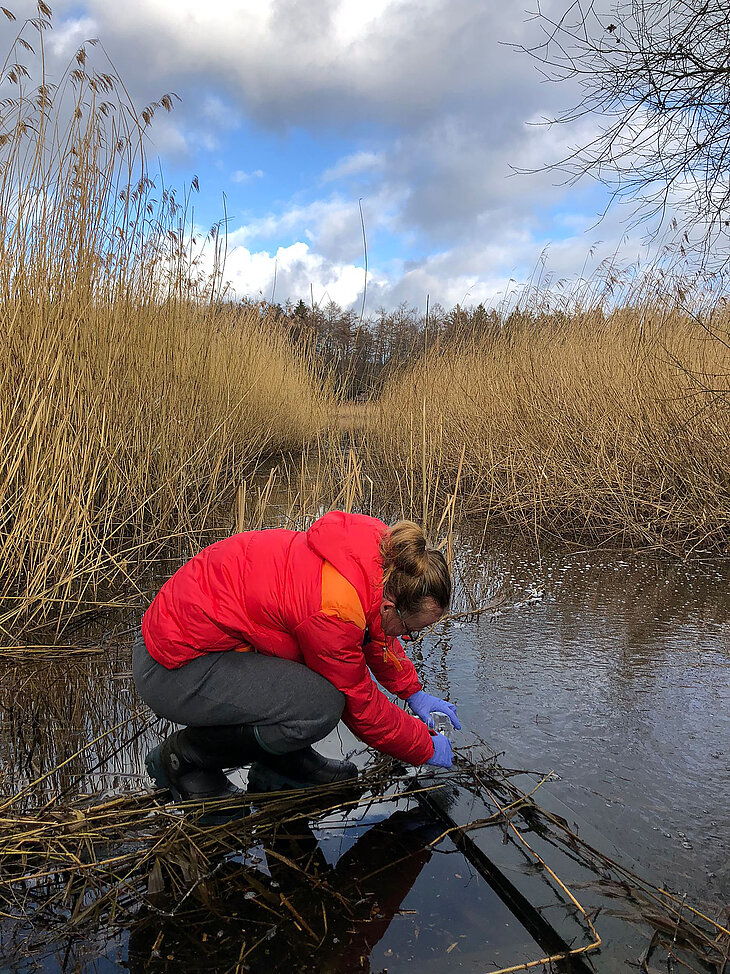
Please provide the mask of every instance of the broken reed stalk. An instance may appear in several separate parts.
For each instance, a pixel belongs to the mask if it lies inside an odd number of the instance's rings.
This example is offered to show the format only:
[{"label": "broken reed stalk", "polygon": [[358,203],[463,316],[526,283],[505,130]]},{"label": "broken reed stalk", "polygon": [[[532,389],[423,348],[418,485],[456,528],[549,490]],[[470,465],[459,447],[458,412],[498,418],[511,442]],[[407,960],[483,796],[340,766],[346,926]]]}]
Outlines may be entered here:
[{"label": "broken reed stalk", "polygon": [[[150,872],[164,868],[180,904],[192,891],[178,885],[186,879],[177,875],[175,863],[188,863],[196,880],[206,873],[215,859],[269,841],[280,829],[314,811],[319,815],[393,799],[382,793],[395,782],[377,761],[362,777],[361,786],[374,792],[366,798],[336,786],[317,789],[316,796],[309,790],[295,791],[269,796],[266,804],[255,810],[252,806],[259,796],[201,804],[191,803],[173,807],[160,805],[153,794],[124,795],[95,804],[77,802],[51,812],[10,816],[5,802],[0,817],[0,853],[6,877],[5,894],[13,890],[7,902],[8,907],[22,895],[47,880],[55,880],[46,904],[35,900],[32,914],[36,923],[45,909],[51,912],[63,903],[68,885],[82,879],[85,893],[97,885],[99,895],[84,910],[69,917],[69,926],[77,929],[106,910],[123,914],[127,920],[139,905],[146,902]],[[207,824],[206,818],[231,810],[248,811],[244,819],[218,826]],[[120,854],[99,854],[95,851],[131,845],[134,849]],[[119,909],[120,888],[129,900]],[[249,878],[253,890],[258,886],[253,873]]]},{"label": "broken reed stalk", "polygon": [[[533,798],[534,790],[527,794],[517,787],[511,779],[520,772],[505,773],[500,779],[485,778],[477,768],[474,773],[474,783],[481,793],[487,795],[499,812],[506,812],[511,806],[500,807],[500,803],[493,792],[495,783],[512,799],[512,805],[549,823],[556,839],[572,853],[580,852],[584,862],[601,875],[612,874],[624,882],[627,896],[643,896],[659,911],[659,915],[643,914],[643,919],[650,924],[661,924],[663,916],[674,925],[675,939],[681,928],[683,939],[712,957],[724,950],[722,939],[730,943],[730,930],[695,907],[666,890],[651,883],[589,844],[570,828],[564,819],[542,808]],[[600,940],[590,917],[559,878],[529,844],[521,831],[516,828],[511,816],[502,815],[502,820],[520,842],[550,875],[576,906],[598,941],[588,949],[596,949]],[[493,974],[502,974],[534,965],[530,964],[507,969]],[[685,911],[696,919],[694,923],[684,915]],[[548,780],[549,774],[539,783],[538,787]],[[708,929],[703,929],[697,925],[701,921]]]},{"label": "broken reed stalk", "polygon": [[[590,944],[499,970],[499,974],[510,974],[592,951],[601,943],[593,921],[574,894],[524,836],[536,815],[549,827],[548,842],[562,846],[594,873],[615,876],[630,897],[651,903],[653,911],[642,916],[657,929],[671,927],[685,950],[722,961],[729,930],[666,891],[647,882],[583,841],[560,817],[541,809],[534,797],[550,775],[546,775],[526,793],[513,780],[524,772],[504,770],[482,742],[478,747],[458,750],[456,767],[432,782],[415,785],[413,776],[400,777],[389,758],[375,757],[361,774],[360,789],[342,791],[342,786],[270,794],[263,804],[255,794],[206,804],[164,805],[164,792],[132,792],[97,801],[90,795],[35,811],[11,812],[20,792],[0,806],[0,860],[5,880],[0,892],[4,917],[34,923],[39,951],[66,932],[91,937],[97,928],[109,932],[134,924],[141,908],[158,917],[185,917],[187,910],[210,909],[210,889],[223,869],[234,868],[243,899],[259,911],[250,922],[290,923],[314,944],[326,935],[327,904],[345,917],[354,906],[322,876],[276,847],[278,838],[308,819],[336,814],[345,829],[347,809],[369,809],[402,798],[437,793],[447,781],[472,791],[496,809],[492,815],[445,831],[435,840],[496,825],[507,827],[512,841],[527,849],[562,894],[574,905],[592,938]],[[281,866],[305,898],[272,888],[256,867],[256,849],[262,848]],[[326,923],[322,935],[314,928],[311,910],[320,907]],[[247,813],[235,821],[218,822],[215,817],[232,810]]]},{"label": "broken reed stalk", "polygon": [[85,656],[102,654],[103,650],[98,647],[92,646],[87,647],[72,645],[44,644],[31,644],[29,645],[7,646],[0,646],[0,659],[16,659],[25,657],[29,654],[34,656],[40,654],[46,659],[56,658],[65,659],[71,655]]},{"label": "broken reed stalk", "polygon": [[501,969],[493,974],[512,974],[516,971],[543,965],[548,965],[600,949],[602,941],[588,913],[568,887],[535,851],[514,824],[511,815],[507,815],[508,810],[514,812],[515,807],[521,807],[531,801],[535,792],[550,776],[551,772],[547,774],[533,791],[509,805],[502,807],[490,790],[486,788],[486,793],[496,808],[502,820],[516,838],[549,875],[553,881],[574,905],[591,934],[592,940],[589,944],[523,964]]}]

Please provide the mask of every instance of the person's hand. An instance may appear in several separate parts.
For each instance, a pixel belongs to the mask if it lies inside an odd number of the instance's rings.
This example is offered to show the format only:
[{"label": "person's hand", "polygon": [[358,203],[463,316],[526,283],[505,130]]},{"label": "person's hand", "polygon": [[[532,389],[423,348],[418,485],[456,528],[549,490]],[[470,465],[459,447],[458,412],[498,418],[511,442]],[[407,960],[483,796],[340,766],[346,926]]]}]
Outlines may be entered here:
[{"label": "person's hand", "polygon": [[431,737],[434,747],[434,753],[425,763],[433,766],[445,768],[451,768],[453,763],[453,755],[451,743],[447,737],[443,734],[437,734]]},{"label": "person's hand", "polygon": [[436,712],[446,714],[455,729],[460,730],[461,725],[456,714],[455,706],[447,701],[428,694],[420,690],[407,698],[407,702],[414,713],[424,721],[429,727],[433,727],[434,722],[431,713]]}]

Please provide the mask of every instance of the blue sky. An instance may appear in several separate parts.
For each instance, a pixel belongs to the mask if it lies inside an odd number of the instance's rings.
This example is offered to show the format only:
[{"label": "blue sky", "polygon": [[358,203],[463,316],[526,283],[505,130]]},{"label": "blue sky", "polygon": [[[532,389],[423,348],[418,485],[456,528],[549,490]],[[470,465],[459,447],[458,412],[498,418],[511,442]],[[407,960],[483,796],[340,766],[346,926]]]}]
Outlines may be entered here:
[{"label": "blue sky", "polygon": [[[606,190],[594,183],[568,187],[552,170],[516,175],[514,169],[540,170],[594,131],[598,121],[588,118],[573,129],[536,123],[573,102],[577,92],[544,81],[531,60],[510,46],[536,40],[536,25],[522,7],[486,0],[277,0],[148,0],[60,2],[53,5],[54,31],[47,36],[51,70],[61,70],[85,39],[98,37],[139,108],[172,90],[182,99],[172,114],[157,113],[147,151],[153,169],[158,159],[167,183],[183,188],[197,174],[201,191],[195,199],[195,222],[206,229],[227,212],[229,241],[226,275],[235,294],[270,297],[276,272],[276,301],[304,297],[359,307],[364,277],[359,201],[363,210],[369,251],[368,311],[406,301],[412,304],[495,301],[530,274],[547,247],[549,268],[558,278],[579,275],[593,246],[589,268],[618,249],[629,260],[643,250],[639,236],[627,237],[618,212],[594,226],[606,203]],[[19,17],[34,14],[33,2],[9,3]],[[3,39],[11,37],[12,25],[2,24]],[[548,0],[542,9],[559,8],[556,0]]]}]

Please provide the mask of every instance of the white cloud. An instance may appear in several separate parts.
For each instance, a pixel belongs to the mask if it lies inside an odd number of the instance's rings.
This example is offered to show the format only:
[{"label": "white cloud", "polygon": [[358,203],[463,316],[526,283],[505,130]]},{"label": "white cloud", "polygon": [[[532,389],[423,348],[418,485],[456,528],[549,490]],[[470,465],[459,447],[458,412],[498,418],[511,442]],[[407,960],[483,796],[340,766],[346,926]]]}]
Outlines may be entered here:
[{"label": "white cloud", "polygon": [[[272,214],[252,220],[229,234],[231,245],[248,244],[252,241],[264,241],[280,239],[299,240],[303,238],[328,261],[355,261],[363,257],[362,225],[358,200],[334,195],[328,199],[315,201],[306,205],[294,205],[278,214]],[[373,241],[381,230],[390,230],[394,224],[394,213],[403,202],[387,188],[362,201],[362,205],[367,237]]]},{"label": "white cloud", "polygon": [[98,27],[96,21],[89,17],[78,17],[68,19],[57,24],[55,28],[49,36],[51,51],[55,57],[69,59],[77,52],[84,42],[97,36]]},{"label": "white cloud", "polygon": [[362,151],[340,159],[333,167],[325,170],[321,177],[323,183],[334,181],[365,172],[370,172],[384,169],[385,161],[383,153],[368,151]]},{"label": "white cloud", "polygon": [[231,177],[232,181],[236,183],[244,183],[253,180],[263,178],[264,174],[263,170],[257,169],[251,172],[247,172],[242,170],[236,170]]},{"label": "white cloud", "polygon": [[240,118],[238,113],[232,105],[220,97],[215,95],[207,95],[202,102],[202,114],[220,129],[234,128],[239,124]]},{"label": "white cloud", "polygon": [[384,15],[389,7],[396,6],[391,0],[368,0],[367,4],[359,0],[340,0],[333,14],[332,20],[333,34],[339,44],[346,46],[354,45],[363,38]]},{"label": "white cloud", "polygon": [[356,0],[242,0],[200,6],[198,0],[128,0],[123,4],[111,4],[104,0],[88,0],[87,4],[124,63],[134,64],[136,74],[152,79],[201,74],[219,80],[261,124],[360,123],[364,118],[404,126],[425,122],[460,103],[469,106],[474,127],[483,130],[492,111],[531,101],[533,110],[547,99],[527,58],[499,44],[524,38],[526,16],[519,4],[513,7],[474,0],[379,0],[365,5]]},{"label": "white cloud", "polygon": [[[70,50],[87,27],[98,34],[140,106],[173,89],[184,99],[171,117],[158,113],[150,133],[156,153],[195,164],[200,150],[216,150],[232,182],[246,184],[264,177],[255,157],[256,127],[285,136],[295,129],[325,142],[335,134],[340,158],[324,161],[318,182],[290,198],[277,199],[272,165],[257,190],[272,190],[266,204],[230,235],[229,269],[240,292],[269,295],[277,265],[277,297],[308,295],[310,281],[344,305],[357,301],[362,282],[362,235],[358,202],[360,196],[371,253],[372,299],[423,303],[426,294],[444,304],[502,294],[513,276],[529,273],[547,242],[543,227],[548,222],[562,239],[550,248],[550,261],[557,274],[580,271],[590,244],[600,233],[609,252],[623,232],[615,218],[585,236],[598,214],[586,201],[589,193],[558,185],[561,175],[541,168],[569,152],[567,141],[588,141],[597,124],[586,120],[580,130],[532,124],[577,99],[575,88],[543,83],[531,60],[508,46],[535,40],[535,28],[522,6],[471,0],[223,0],[202,7],[198,0],[85,0],[86,16],[78,17],[78,0],[57,0],[58,9],[76,13],[61,23],[58,52]],[[374,258],[380,238],[388,234],[392,252],[400,239],[422,256],[409,264],[393,261],[385,272]],[[243,121],[252,140],[238,159],[251,167],[232,171],[237,162],[223,162],[222,144]],[[562,9],[565,0],[541,0],[544,13]],[[310,199],[317,185],[327,187],[320,199]],[[513,175],[514,168],[535,171],[530,175]]]},{"label": "white cloud", "polygon": [[211,154],[220,148],[220,135],[215,130],[186,125],[183,118],[157,112],[153,123],[146,131],[147,153],[168,159],[194,161],[200,149]]},{"label": "white cloud", "polygon": [[283,301],[288,297],[308,297],[313,292],[315,302],[324,304],[330,299],[345,307],[356,303],[361,292],[364,279],[363,269],[353,264],[329,261],[319,254],[313,253],[307,244],[300,241],[288,247],[279,247],[273,255],[265,251],[253,252],[241,245],[232,247],[227,257],[224,275],[238,297],[261,297],[267,300]]},{"label": "white cloud", "polygon": [[[146,92],[181,88],[185,102],[178,111],[186,118],[196,111],[222,130],[235,112],[254,125],[285,132],[290,127],[343,134],[364,125],[371,133],[357,151],[324,168],[322,182],[359,177],[380,180],[387,194],[409,202],[402,213],[402,230],[424,231],[442,243],[471,231],[480,213],[499,210],[504,218],[504,197],[518,198],[523,211],[535,191],[504,186],[510,165],[525,159],[527,144],[536,152],[553,149],[545,135],[525,128],[524,119],[549,113],[558,87],[542,84],[529,59],[503,44],[527,39],[526,15],[520,6],[498,5],[476,0],[380,0],[366,4],[356,0],[227,0],[201,7],[197,0],[128,0],[123,4],[86,0],[122,73]],[[186,142],[215,148],[215,131],[207,141],[193,137],[197,125],[185,122]],[[547,11],[560,0],[545,0]]]},{"label": "white cloud", "polygon": [[174,116],[158,115],[155,119],[154,125],[147,131],[147,150],[149,155],[150,149],[155,155],[171,157],[184,157],[190,153],[190,144],[183,129]]},{"label": "white cloud", "polygon": [[[394,261],[389,268],[369,269],[366,314],[372,313],[380,306],[393,307],[404,301],[416,307],[423,307],[427,298],[448,308],[458,304],[515,304],[525,282],[530,279],[566,298],[578,292],[584,281],[594,278],[602,264],[620,267],[628,265],[647,253],[639,237],[622,236],[617,216],[611,219],[606,241],[585,237],[581,227],[576,234],[549,246],[526,229],[498,228],[490,242],[477,246],[469,242],[427,256],[415,261]],[[229,235],[230,250],[225,273],[236,294],[283,301],[287,298],[309,300],[311,286],[318,304],[331,299],[345,307],[360,308],[364,278],[362,261],[345,262],[328,258],[302,239],[271,251],[250,249],[241,242],[246,227]]]}]

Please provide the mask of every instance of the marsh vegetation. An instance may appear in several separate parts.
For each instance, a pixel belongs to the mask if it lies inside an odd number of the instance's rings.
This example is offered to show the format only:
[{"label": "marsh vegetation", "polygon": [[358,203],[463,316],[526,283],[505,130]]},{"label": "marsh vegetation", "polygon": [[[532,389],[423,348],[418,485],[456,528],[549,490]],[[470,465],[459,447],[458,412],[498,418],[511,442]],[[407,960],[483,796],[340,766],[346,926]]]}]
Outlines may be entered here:
[{"label": "marsh vegetation", "polygon": [[[499,307],[382,311],[369,320],[341,309],[235,301],[226,293],[224,231],[194,227],[190,202],[197,186],[179,195],[148,169],[143,146],[156,112],[173,109],[173,93],[137,112],[119,80],[93,47],[82,48],[58,84],[44,77],[40,65],[51,12],[40,2],[37,20],[24,24],[0,74],[0,317],[0,641],[2,701],[0,839],[3,869],[1,947],[18,967],[55,954],[59,969],[91,969],[110,941],[142,969],[165,969],[206,956],[213,968],[234,970],[326,944],[339,964],[344,925],[361,925],[365,947],[380,929],[373,920],[388,884],[372,877],[400,873],[387,840],[376,872],[353,853],[338,873],[314,854],[317,842],[341,831],[344,844],[413,803],[398,790],[412,783],[399,769],[368,763],[349,834],[341,805],[314,837],[301,796],[290,797],[272,812],[246,798],[246,816],[235,826],[213,830],[169,807],[142,779],[142,754],[165,730],[135,699],[129,671],[130,636],[159,579],[203,545],[232,531],[279,525],[302,527],[329,507],[415,518],[446,548],[458,582],[454,614],[416,650],[419,667],[441,683],[457,628],[539,600],[495,591],[501,572],[488,557],[500,531],[542,564],[551,543],[641,547],[672,558],[724,553],[730,523],[729,322],[716,282],[688,293],[679,280],[645,279],[632,290],[586,288],[562,303],[533,287]],[[648,952],[685,949],[709,970],[727,966],[726,928],[622,867],[593,856],[594,904],[581,914],[592,945],[594,912],[613,897],[640,903],[628,921],[651,931]],[[480,801],[493,789],[478,826],[535,835],[567,860],[591,856],[566,823],[542,815],[488,748],[477,757],[466,746],[451,781]],[[436,962],[483,926],[481,913],[457,912],[455,940],[400,913],[393,944],[431,940]],[[462,655],[475,672],[452,670],[475,718],[486,710],[479,671],[490,649],[477,638]],[[463,878],[435,855],[417,909],[426,911],[434,884]],[[423,866],[444,828],[413,846]],[[411,841],[414,822],[399,817],[398,842]],[[490,946],[490,964],[515,946],[506,940]],[[469,961],[482,970],[487,955],[478,944]],[[283,875],[295,892],[290,900],[278,884]],[[700,605],[698,616],[717,616],[721,610]],[[248,920],[247,940],[239,940],[240,917]],[[538,956],[532,941],[519,956]],[[200,936],[191,954],[190,928]]]},{"label": "marsh vegetation", "polygon": [[[57,623],[103,603],[114,604],[122,587],[139,594],[138,579],[153,558],[171,552],[180,554],[206,542],[220,503],[260,458],[273,450],[296,447],[324,425],[332,397],[318,378],[306,349],[294,349],[265,309],[220,302],[220,268],[202,266],[200,232],[192,227],[184,200],[149,175],[142,147],[155,111],[172,109],[172,95],[136,114],[115,74],[91,66],[92,54],[82,47],[58,86],[39,74],[48,14],[41,4],[38,19],[22,29],[2,72],[3,102],[0,123],[0,372],[3,378],[0,399],[0,630],[9,643],[22,631]],[[207,235],[218,260],[218,227]]]},{"label": "marsh vegetation", "polygon": [[[606,272],[601,286],[584,287],[559,303],[535,285],[499,307],[381,311],[368,320],[341,309],[232,301],[225,294],[225,237],[219,225],[204,233],[191,222],[195,184],[179,196],[147,167],[143,144],[156,112],[173,110],[172,92],[137,113],[116,75],[93,46],[82,47],[58,84],[44,77],[42,53],[51,13],[41,3],[36,20],[23,25],[4,65],[0,145],[0,369],[3,377],[0,398],[0,628],[3,644],[44,642],[79,615],[108,607],[144,604],[145,574],[160,556],[181,557],[222,533],[246,526],[247,501],[262,486],[250,477],[267,458],[279,463],[278,477],[291,480],[280,459],[307,449],[316,466],[314,510],[329,502],[396,511],[437,528],[465,513],[491,528],[517,529],[531,537],[567,538],[656,547],[682,557],[724,550],[730,514],[728,466],[728,319],[718,286],[695,280],[691,292],[666,276],[620,285]],[[361,436],[343,441],[337,423],[346,395],[357,395]]]},{"label": "marsh vegetation", "polygon": [[461,343],[434,347],[389,382],[373,407],[372,440],[385,446],[393,467],[418,471],[445,491],[458,485],[471,514],[500,527],[518,528],[528,535],[655,548],[683,557],[724,551],[730,526],[730,342],[729,319],[723,304],[693,311],[673,297],[647,296],[626,306],[575,308],[572,313],[524,311],[500,318],[492,328]]}]

